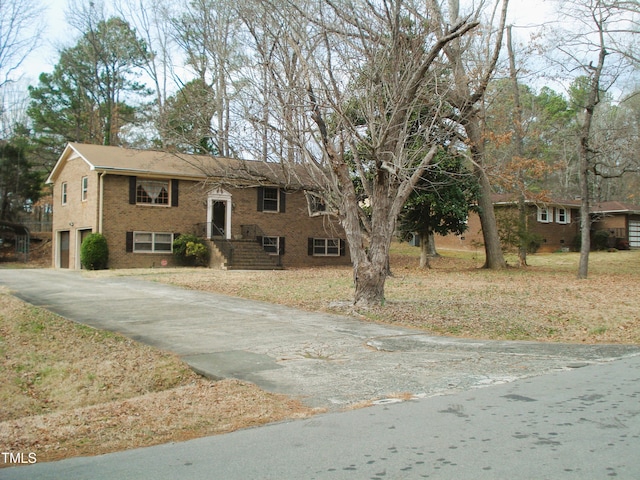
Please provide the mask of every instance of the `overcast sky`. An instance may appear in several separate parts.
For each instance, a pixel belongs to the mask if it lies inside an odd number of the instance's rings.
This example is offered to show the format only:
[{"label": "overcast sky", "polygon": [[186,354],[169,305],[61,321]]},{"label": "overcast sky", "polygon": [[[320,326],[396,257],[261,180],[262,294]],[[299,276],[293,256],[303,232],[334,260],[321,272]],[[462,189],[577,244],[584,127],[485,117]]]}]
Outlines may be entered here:
[{"label": "overcast sky", "polygon": [[[42,0],[47,7],[46,13],[48,26],[43,39],[43,45],[35,52],[31,56],[23,66],[24,78],[31,84],[36,84],[38,76],[43,72],[51,72],[58,59],[57,49],[60,45],[69,46],[73,44],[74,37],[68,40],[64,37],[70,32],[75,36],[75,32],[66,23],[64,13],[67,7],[67,0]],[[509,0],[510,22],[516,27],[514,34],[521,38],[528,38],[530,30],[552,18],[552,3],[548,0]]]}]

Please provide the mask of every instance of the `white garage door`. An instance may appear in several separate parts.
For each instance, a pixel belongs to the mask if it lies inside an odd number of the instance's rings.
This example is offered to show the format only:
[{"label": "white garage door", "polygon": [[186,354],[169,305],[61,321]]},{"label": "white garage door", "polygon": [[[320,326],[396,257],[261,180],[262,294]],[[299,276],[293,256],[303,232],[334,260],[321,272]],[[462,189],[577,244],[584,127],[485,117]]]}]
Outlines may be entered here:
[{"label": "white garage door", "polygon": [[640,247],[640,221],[634,220],[629,220],[629,243],[630,247]]}]

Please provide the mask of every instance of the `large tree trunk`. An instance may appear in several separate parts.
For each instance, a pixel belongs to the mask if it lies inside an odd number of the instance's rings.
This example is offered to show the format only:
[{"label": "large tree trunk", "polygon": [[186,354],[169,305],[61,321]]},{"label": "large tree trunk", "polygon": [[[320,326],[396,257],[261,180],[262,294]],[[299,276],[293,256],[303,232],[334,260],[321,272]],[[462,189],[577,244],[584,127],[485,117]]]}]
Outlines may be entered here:
[{"label": "large tree trunk", "polygon": [[493,269],[501,269],[506,268],[506,264],[502,250],[500,241],[492,198],[492,189],[488,178],[482,164],[484,157],[484,141],[482,137],[480,125],[481,121],[477,114],[469,115],[468,122],[464,125],[471,143],[471,150],[474,163],[474,172],[478,180],[479,191],[478,198],[479,215],[483,234],[485,253],[485,261],[484,268]]},{"label": "large tree trunk", "polygon": [[385,258],[382,261],[378,260],[375,262],[368,262],[363,265],[361,264],[354,268],[355,284],[354,305],[359,306],[381,305],[384,301],[385,284],[387,275],[387,262]]},{"label": "large tree trunk", "polygon": [[429,260],[430,253],[429,250],[429,235],[425,232],[419,232],[420,250],[420,259],[419,264],[420,268],[427,269],[431,268]]},{"label": "large tree trunk", "polygon": [[589,212],[588,187],[587,188],[587,193],[584,192],[584,181],[580,181],[583,183],[582,188],[582,197],[580,217],[581,221],[581,243],[579,263],[578,274],[578,279],[586,279],[588,276],[588,269],[590,248],[590,232],[591,220]]},{"label": "large tree trunk", "polygon": [[419,232],[420,249],[420,260],[419,264],[420,268],[427,269],[431,268],[430,262],[430,258],[433,257],[438,256],[436,249],[434,235],[435,234],[431,231],[427,232]]},{"label": "large tree trunk", "polygon": [[360,229],[355,230],[349,222],[349,218],[344,218],[343,223],[352,256],[355,289],[354,298],[354,305],[361,306],[379,305],[384,303],[385,282],[389,272],[389,249],[395,223],[391,217],[388,222],[383,222],[372,230],[367,246]]},{"label": "large tree trunk", "polygon": [[[510,77],[513,91],[514,108],[513,117],[513,125],[514,129],[513,142],[515,146],[515,150],[514,157],[523,158],[524,153],[523,136],[524,138],[522,115],[515,57],[512,40],[512,26],[507,26],[507,45],[508,49]],[[519,262],[521,267],[527,266],[527,243],[526,241],[527,229],[526,203],[524,174],[521,170],[518,174],[518,186],[519,190],[518,205],[518,211],[519,215],[518,224],[519,243],[518,252]]]},{"label": "large tree trunk", "polygon": [[363,220],[359,215],[358,201],[354,186],[349,176],[348,166],[344,163],[336,166],[335,170],[342,183],[344,214],[340,220],[344,228],[353,262],[355,290],[354,305],[361,306],[381,305],[385,302],[384,291],[386,279],[390,273],[389,256],[390,247],[399,213],[424,169],[430,163],[437,151],[437,146],[433,146],[424,158],[421,167],[414,172],[411,178],[401,182],[382,168],[377,171],[370,198],[371,204],[376,206],[372,210],[368,238],[365,237],[362,227]]},{"label": "large tree trunk", "polygon": [[491,197],[491,188],[487,176],[482,168],[476,167],[475,171],[479,181],[479,195],[478,199],[479,215],[483,234],[485,253],[486,257],[484,267],[490,269],[501,269],[506,268],[506,263],[502,251],[493,204]]},{"label": "large tree trunk", "polygon": [[588,275],[588,267],[590,247],[590,232],[591,228],[590,205],[589,172],[593,166],[593,158],[595,154],[590,144],[591,128],[596,107],[600,101],[600,79],[608,53],[605,47],[605,40],[602,22],[598,24],[600,36],[599,53],[597,67],[590,66],[592,73],[589,86],[589,95],[585,107],[584,123],[581,129],[579,150],[580,158],[580,187],[582,200],[581,205],[581,247],[577,279],[586,279]]}]

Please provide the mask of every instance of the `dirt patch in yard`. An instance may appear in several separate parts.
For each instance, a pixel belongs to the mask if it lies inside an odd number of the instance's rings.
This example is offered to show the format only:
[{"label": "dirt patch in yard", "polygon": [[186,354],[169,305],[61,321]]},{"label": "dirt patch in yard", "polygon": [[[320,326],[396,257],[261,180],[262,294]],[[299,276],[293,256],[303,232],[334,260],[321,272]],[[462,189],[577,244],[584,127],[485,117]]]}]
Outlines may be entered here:
[{"label": "dirt patch in yard", "polygon": [[[24,303],[0,290],[0,373],[4,381],[0,385],[0,446],[3,452],[33,453],[39,462],[84,455],[93,455],[210,435],[292,418],[300,418],[316,413],[298,402],[281,395],[270,394],[249,383],[232,380],[215,382],[204,379],[194,373],[174,355],[138,343],[120,335],[76,324]],[[10,466],[0,461],[0,467]]]}]

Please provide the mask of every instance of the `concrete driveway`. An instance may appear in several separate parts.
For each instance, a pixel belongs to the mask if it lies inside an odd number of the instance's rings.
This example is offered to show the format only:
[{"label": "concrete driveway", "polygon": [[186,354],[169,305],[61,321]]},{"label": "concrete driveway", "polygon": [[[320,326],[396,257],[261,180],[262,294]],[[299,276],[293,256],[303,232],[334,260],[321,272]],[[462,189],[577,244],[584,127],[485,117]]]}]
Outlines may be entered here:
[{"label": "concrete driveway", "polygon": [[18,297],[34,305],[41,306],[72,320],[99,328],[115,331],[138,340],[178,354],[194,369],[212,378],[232,377],[252,382],[267,390],[299,398],[311,406],[338,410],[355,403],[373,401],[383,403],[396,396],[409,394],[415,397],[425,397],[503,383],[555,371],[575,368],[640,354],[637,346],[547,344],[527,342],[494,342],[435,337],[413,330],[373,324],[342,316],[305,312],[286,307],[203,292],[193,291],[131,277],[111,277],[91,278],[79,272],[47,269],[21,270],[0,269],[0,283]]}]

